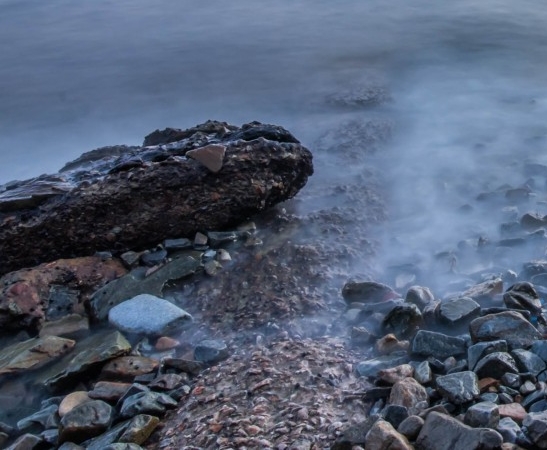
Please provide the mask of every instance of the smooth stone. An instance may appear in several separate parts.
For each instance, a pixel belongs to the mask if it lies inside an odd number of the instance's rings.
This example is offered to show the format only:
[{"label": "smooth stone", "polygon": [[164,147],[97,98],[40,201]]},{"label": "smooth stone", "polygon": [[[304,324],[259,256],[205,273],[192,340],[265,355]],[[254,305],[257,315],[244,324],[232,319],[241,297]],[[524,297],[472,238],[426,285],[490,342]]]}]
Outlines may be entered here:
[{"label": "smooth stone", "polygon": [[497,449],[503,444],[503,437],[496,431],[486,428],[472,428],[445,414],[433,411],[429,413],[416,441],[416,448],[422,450],[468,450],[473,449],[492,450]]},{"label": "smooth stone", "polygon": [[506,372],[518,374],[519,372],[515,362],[509,353],[503,352],[496,352],[489,354],[477,362],[474,370],[479,378],[488,378],[490,377],[499,380]]},{"label": "smooth stone", "polygon": [[358,363],[355,370],[358,375],[364,377],[368,377],[375,378],[380,370],[391,368],[405,363],[408,361],[408,357],[405,354],[404,356],[398,355],[386,355],[382,356]]},{"label": "smooth stone", "polygon": [[478,361],[485,356],[494,352],[507,352],[508,350],[507,342],[502,340],[497,340],[499,341],[482,342],[472,345],[468,348],[468,367],[473,371]]},{"label": "smooth stone", "polygon": [[69,314],[55,321],[48,321],[43,324],[39,334],[40,337],[51,336],[58,336],[72,339],[81,338],[89,334],[89,319],[78,314]]},{"label": "smooth stone", "polygon": [[86,402],[91,401],[91,399],[86,391],[75,391],[65,396],[59,405],[58,409],[58,413],[61,418],[63,417],[73,409],[78,406]]},{"label": "smooth stone", "polygon": [[513,420],[518,423],[522,423],[526,415],[526,411],[522,405],[518,403],[509,403],[507,404],[503,404],[498,406],[499,413],[501,418],[509,417]]},{"label": "smooth stone", "polygon": [[127,383],[104,381],[98,381],[93,387],[93,389],[88,392],[89,397],[93,399],[98,399],[103,400],[109,402],[115,402],[120,399],[129,388],[132,384]]},{"label": "smooth stone", "polygon": [[168,334],[184,327],[192,320],[192,316],[182,309],[164,299],[148,294],[141,294],[115,306],[109,311],[108,318],[109,322],[117,328],[123,331],[136,334],[153,335],[159,335]]},{"label": "smooth stone", "polygon": [[186,156],[199,162],[209,170],[214,173],[219,172],[222,168],[226,150],[226,146],[217,144],[209,144],[209,145],[195,149],[186,152]]},{"label": "smooth stone", "polygon": [[359,282],[353,281],[349,281],[343,286],[342,295],[348,303],[354,302],[365,303],[383,302],[387,300],[399,298],[399,295],[390,287],[381,283],[370,281]]},{"label": "smooth stone", "polygon": [[409,440],[414,441],[417,437],[422,427],[425,422],[424,419],[416,415],[412,415],[403,420],[397,428],[397,431],[407,437]]},{"label": "smooth stone", "polygon": [[514,420],[509,417],[504,417],[500,419],[496,429],[502,436],[505,442],[510,443],[516,443],[518,435],[521,431],[520,427]]},{"label": "smooth stone", "polygon": [[159,368],[159,363],[156,359],[140,356],[121,356],[110,361],[104,366],[101,372],[101,379],[112,379],[118,381],[127,380],[125,381],[130,381],[135,377],[143,374],[147,374],[155,371]]},{"label": "smooth stone", "polygon": [[473,343],[483,341],[506,340],[510,348],[530,348],[534,342],[543,338],[538,330],[519,313],[512,311],[508,311],[484,316],[473,320],[469,327],[470,333]]},{"label": "smooth stone", "polygon": [[76,341],[54,336],[46,336],[41,338],[35,338],[14,344],[5,348],[0,351],[0,375],[9,374],[13,375],[18,374],[32,370],[36,370],[53,361],[59,359],[64,355],[73,350]]},{"label": "smooth stone", "polygon": [[540,448],[547,448],[547,411],[542,411],[544,412],[532,413],[527,414],[523,421],[523,425],[526,429],[526,434],[531,440],[534,444]]},{"label": "smooth stone", "polygon": [[212,364],[216,363],[225,359],[229,356],[229,351],[227,346],[225,342],[221,340],[203,340],[195,347],[194,352],[194,359],[197,361],[202,362],[206,364]]},{"label": "smooth stone", "polygon": [[429,397],[425,388],[418,383],[414,378],[407,378],[394,384],[389,397],[388,404],[393,405],[398,405],[406,407],[410,415],[416,414],[425,409],[429,406]]},{"label": "smooth stone", "polygon": [[131,346],[127,340],[119,332],[106,331],[97,333],[77,343],[72,353],[68,355],[59,362],[47,370],[43,377],[38,378],[35,382],[44,384],[49,388],[55,390],[61,387],[65,388],[76,380],[81,379],[82,375],[99,367],[109,360],[127,353],[131,350]]},{"label": "smooth stone", "polygon": [[457,337],[448,336],[444,334],[425,330],[419,330],[416,334],[412,342],[412,353],[418,355],[427,357],[430,356],[443,359],[448,357],[461,355],[466,353],[467,348],[465,340]]},{"label": "smooth stone", "polygon": [[412,377],[414,373],[414,369],[411,365],[407,364],[403,364],[392,368],[384,369],[379,371],[377,376],[378,380],[388,384],[393,384],[404,379],[408,377]]},{"label": "smooth stone", "polygon": [[366,436],[365,443],[365,448],[368,450],[383,450],[391,448],[401,450],[413,450],[413,448],[410,444],[405,436],[396,431],[394,427],[389,422],[379,419],[372,427]]},{"label": "smooth stone", "polygon": [[435,300],[435,298],[432,292],[428,287],[416,286],[411,286],[408,290],[405,296],[405,302],[411,303],[416,305],[422,311],[429,304]]},{"label": "smooth stone", "polygon": [[154,346],[155,349],[159,351],[163,351],[172,349],[180,346],[181,342],[177,340],[167,336],[161,336],[156,342]]},{"label": "smooth stone", "polygon": [[136,269],[128,274],[109,283],[94,293],[90,300],[92,313],[95,318],[99,320],[105,320],[108,316],[110,309],[115,306],[127,300],[135,297],[141,294],[149,294],[157,297],[161,296],[165,284],[169,281],[177,280],[193,274],[201,265],[200,261],[190,256],[185,255],[174,259],[146,277]]},{"label": "smooth stone", "polygon": [[465,414],[464,421],[465,424],[475,428],[489,428],[496,429],[500,420],[499,408],[495,403],[489,402],[479,402],[469,407]]},{"label": "smooth stone", "polygon": [[160,422],[159,418],[155,416],[143,414],[139,414],[131,419],[125,428],[122,435],[119,437],[118,441],[122,443],[133,443],[139,445],[143,444],[148,438],[159,424]]},{"label": "smooth stone", "polygon": [[451,402],[457,404],[461,404],[466,403],[478,397],[480,394],[477,375],[471,371],[465,371],[437,377],[436,382],[437,388],[441,394]]},{"label": "smooth stone", "polygon": [[126,398],[123,402],[120,412],[122,417],[132,417],[139,414],[148,414],[153,415],[157,414],[162,415],[168,408],[177,406],[177,402],[169,396],[165,394],[150,391],[148,392],[141,392]]},{"label": "smooth stone", "polygon": [[522,349],[516,349],[510,352],[521,372],[529,373],[535,376],[544,371],[547,367],[546,363],[538,356],[532,352]]},{"label": "smooth stone", "polygon": [[113,417],[113,411],[111,406],[100,400],[92,400],[74,408],[61,419],[59,431],[59,439],[60,443],[68,441],[80,443],[90,438],[97,436],[105,431],[110,427]]},{"label": "smooth stone", "polygon": [[462,297],[442,302],[438,309],[439,318],[442,322],[453,325],[472,320],[480,314],[480,305],[472,299],[468,297]]}]

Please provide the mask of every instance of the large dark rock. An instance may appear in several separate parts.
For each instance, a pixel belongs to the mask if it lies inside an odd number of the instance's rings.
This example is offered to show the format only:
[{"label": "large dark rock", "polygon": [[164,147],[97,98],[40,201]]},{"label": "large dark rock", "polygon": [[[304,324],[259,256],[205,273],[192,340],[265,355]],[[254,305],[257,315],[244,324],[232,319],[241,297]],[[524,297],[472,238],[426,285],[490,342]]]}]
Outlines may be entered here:
[{"label": "large dark rock", "polygon": [[[11,183],[0,189],[0,247],[2,251],[0,273],[34,265],[59,258],[93,254],[102,250],[124,251],[151,247],[167,238],[193,236],[198,230],[219,230],[235,224],[256,213],[294,196],[306,183],[313,170],[311,152],[281,127],[252,123],[239,129],[219,122],[208,122],[177,136],[168,138],[169,144],[138,148],[129,148],[120,155],[106,156],[98,153],[68,166],[71,171],[53,176],[44,176],[23,182]],[[221,169],[214,172],[206,167],[206,162],[185,157],[188,151],[212,145],[226,147]],[[149,136],[147,144],[166,142],[159,138],[152,140]]]}]

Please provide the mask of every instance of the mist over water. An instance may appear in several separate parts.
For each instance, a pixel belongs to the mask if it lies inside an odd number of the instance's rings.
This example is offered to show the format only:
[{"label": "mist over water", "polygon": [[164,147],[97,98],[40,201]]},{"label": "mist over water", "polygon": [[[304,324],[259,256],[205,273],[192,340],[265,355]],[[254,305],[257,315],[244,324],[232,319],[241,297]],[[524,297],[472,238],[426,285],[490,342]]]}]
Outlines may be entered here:
[{"label": "mist over water", "polygon": [[[461,207],[473,202],[478,193],[493,191],[505,184],[517,187],[524,183],[520,165],[527,160],[547,164],[547,7],[542,1],[463,1],[447,4],[429,1],[302,1],[229,2],[214,0],[204,3],[184,0],[71,2],[67,0],[0,0],[0,183],[52,172],[83,152],[104,145],[141,143],[144,135],[157,128],[192,126],[211,118],[238,124],[255,120],[283,125],[312,149],[321,135],[349,121],[391,121],[394,135],[375,159],[356,160],[351,168],[337,166],[335,154],[317,151],[314,183],[334,184],[374,163],[378,165],[386,189],[390,219],[378,234],[384,245],[379,265],[430,260],[434,253],[453,250],[461,239],[498,238],[503,213],[484,204],[472,204],[471,212],[463,215]],[[339,108],[326,101],[329,96],[368,85],[384,86],[392,100],[373,108]],[[539,195],[518,211],[547,213]],[[543,251],[536,248],[519,256],[523,261]],[[465,270],[484,267],[488,263],[471,261]]]}]

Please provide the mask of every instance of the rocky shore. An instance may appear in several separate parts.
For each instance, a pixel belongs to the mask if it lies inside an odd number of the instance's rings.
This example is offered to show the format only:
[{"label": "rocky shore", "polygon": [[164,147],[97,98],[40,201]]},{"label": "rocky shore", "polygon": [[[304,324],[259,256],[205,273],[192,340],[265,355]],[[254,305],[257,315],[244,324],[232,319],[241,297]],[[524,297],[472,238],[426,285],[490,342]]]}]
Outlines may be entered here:
[{"label": "rocky shore", "polygon": [[[547,343],[543,304],[547,289],[547,261],[539,258],[507,265],[507,252],[532,245],[543,254],[546,220],[534,212],[534,201],[541,201],[541,189],[532,189],[547,182],[547,167],[526,162],[519,169],[527,188],[517,185],[482,194],[469,201],[513,216],[499,225],[502,239],[466,236],[448,253],[437,254],[431,267],[400,265],[378,274],[366,264],[376,249],[369,230],[386,219],[381,196],[381,177],[371,166],[370,171],[325,185],[311,181],[292,201],[265,210],[279,199],[253,202],[254,217],[248,209],[239,210],[220,226],[215,220],[185,233],[155,236],[135,246],[117,233],[92,255],[86,242],[77,259],[48,260],[50,253],[31,252],[40,266],[7,273],[0,279],[0,323],[3,334],[0,367],[0,440],[5,448],[178,449],[401,449],[538,449],[547,448]],[[288,177],[282,198],[292,198],[311,174],[311,157],[284,129],[255,123],[241,129],[224,124],[226,138],[218,138],[218,121],[188,130],[169,129],[146,137],[144,152],[225,146],[236,153],[244,146],[263,155],[252,173]],[[389,123],[352,123],[323,137],[316,145],[332,152],[338,168],[359,158],[374,158],[376,148],[389,136]],[[92,152],[66,168],[70,172],[85,163],[98,170],[97,180],[109,179],[113,160],[127,180],[147,167],[148,161],[132,162],[123,159],[136,150],[116,147]],[[13,230],[18,220],[34,220],[54,208],[30,195],[31,204],[10,198],[10,208],[27,208],[29,215],[4,209],[3,221]],[[211,170],[208,150],[206,159],[191,169],[214,178],[225,170],[225,155],[218,173]],[[425,273],[443,273],[434,286],[427,286]],[[285,152],[308,162],[292,173],[295,163]],[[265,161],[278,155],[284,172]],[[253,190],[259,196],[277,188],[265,182],[266,189]],[[44,200],[56,206],[60,195]],[[26,255],[12,264],[26,265]],[[322,208],[308,207],[321,198]],[[202,127],[214,127],[207,138]],[[106,153],[105,167],[97,169]],[[204,209],[213,213],[215,202]]]}]

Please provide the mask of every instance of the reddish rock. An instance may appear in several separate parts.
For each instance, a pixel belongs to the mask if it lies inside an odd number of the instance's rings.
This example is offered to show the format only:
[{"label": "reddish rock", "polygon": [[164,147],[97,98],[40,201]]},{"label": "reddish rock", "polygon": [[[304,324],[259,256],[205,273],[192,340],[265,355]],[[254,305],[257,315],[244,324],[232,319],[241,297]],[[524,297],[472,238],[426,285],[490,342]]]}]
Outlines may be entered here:
[{"label": "reddish rock", "polygon": [[502,404],[498,406],[499,412],[501,418],[508,417],[512,419],[517,423],[521,424],[525,417],[527,413],[523,406],[518,403],[510,403],[508,404]]},{"label": "reddish rock", "polygon": [[372,427],[366,436],[365,443],[365,448],[368,450],[412,450],[413,448],[410,444],[405,436],[396,431],[390,423],[384,420],[378,420]]},{"label": "reddish rock", "polygon": [[150,358],[139,356],[123,356],[114,359],[106,364],[103,368],[101,374],[101,378],[107,378],[129,380],[136,376],[153,372],[159,367],[159,361]]},{"label": "reddish rock", "polygon": [[[0,284],[3,288],[0,292],[0,329],[7,331],[16,331],[21,329],[38,330],[44,321],[50,318],[56,319],[64,315],[75,313],[84,313],[84,306],[93,292],[106,283],[125,274],[126,270],[118,260],[110,259],[104,261],[98,256],[59,260],[30,269],[24,269],[9,273],[0,278]],[[58,305],[55,304],[56,299],[54,290],[60,286],[66,289],[65,301]]]},{"label": "reddish rock", "polygon": [[395,383],[391,391],[388,404],[398,405],[403,406],[408,408],[410,414],[416,414],[429,406],[429,397],[425,388],[412,378],[406,378],[396,383]]},{"label": "reddish rock", "polygon": [[413,376],[414,370],[412,366],[408,364],[403,364],[393,368],[387,369],[382,370],[378,372],[378,379],[385,382],[389,384],[394,384],[406,378]]}]

